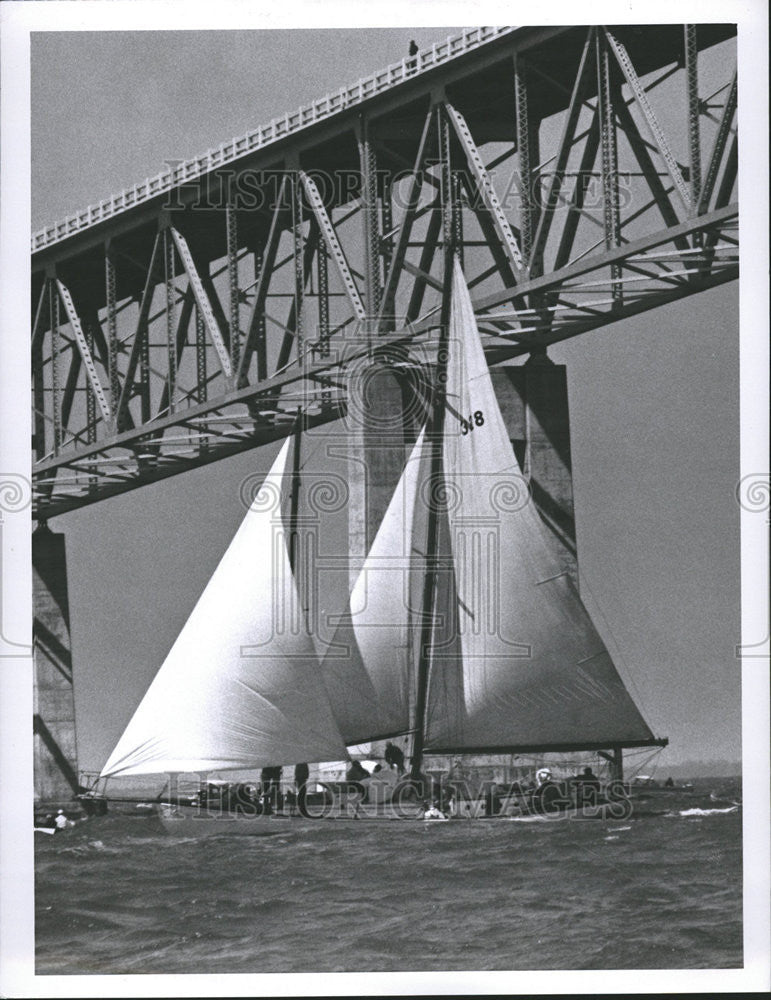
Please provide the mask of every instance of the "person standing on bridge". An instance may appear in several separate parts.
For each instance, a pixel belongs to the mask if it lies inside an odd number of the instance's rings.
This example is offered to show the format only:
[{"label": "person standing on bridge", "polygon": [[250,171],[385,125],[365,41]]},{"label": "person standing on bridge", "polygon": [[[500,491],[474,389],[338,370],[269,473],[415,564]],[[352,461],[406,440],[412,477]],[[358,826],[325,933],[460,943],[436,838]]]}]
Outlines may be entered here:
[{"label": "person standing on bridge", "polygon": [[411,40],[409,46],[408,52],[409,58],[407,62],[407,70],[409,74],[416,72],[417,68],[417,61],[415,57],[419,54],[419,48],[417,44],[414,40]]}]

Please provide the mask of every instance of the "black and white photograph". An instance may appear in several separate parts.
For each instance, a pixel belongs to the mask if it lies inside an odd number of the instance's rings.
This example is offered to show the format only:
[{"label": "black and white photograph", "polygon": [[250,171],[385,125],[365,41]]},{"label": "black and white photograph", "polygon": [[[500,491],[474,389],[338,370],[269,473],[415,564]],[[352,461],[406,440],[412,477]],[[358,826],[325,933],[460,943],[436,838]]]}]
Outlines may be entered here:
[{"label": "black and white photograph", "polygon": [[767,12],[761,3],[565,5],[533,10],[497,3],[269,4],[263,3],[3,2],[0,402],[1,877],[2,996],[369,995],[767,991],[769,987],[768,262]]}]

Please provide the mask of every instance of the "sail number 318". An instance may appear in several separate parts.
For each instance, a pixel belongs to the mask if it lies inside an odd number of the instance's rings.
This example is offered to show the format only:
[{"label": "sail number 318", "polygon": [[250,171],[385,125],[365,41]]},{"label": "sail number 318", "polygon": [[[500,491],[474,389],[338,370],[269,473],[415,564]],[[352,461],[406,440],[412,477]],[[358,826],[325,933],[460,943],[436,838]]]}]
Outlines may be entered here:
[{"label": "sail number 318", "polygon": [[470,416],[468,420],[462,417],[460,418],[461,430],[462,435],[466,435],[473,430],[475,426],[482,426],[484,423],[484,418],[482,410],[477,410]]}]

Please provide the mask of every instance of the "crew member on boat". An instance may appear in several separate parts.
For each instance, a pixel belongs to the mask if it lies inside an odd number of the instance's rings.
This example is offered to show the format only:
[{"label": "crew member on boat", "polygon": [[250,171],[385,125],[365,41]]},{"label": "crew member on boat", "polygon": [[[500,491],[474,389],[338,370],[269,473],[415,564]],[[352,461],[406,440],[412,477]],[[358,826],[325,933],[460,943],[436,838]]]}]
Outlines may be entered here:
[{"label": "crew member on boat", "polygon": [[61,831],[70,826],[74,826],[74,821],[70,820],[66,815],[63,809],[59,808],[57,814],[54,820],[54,824],[57,831]]},{"label": "crew member on boat", "polygon": [[576,803],[579,807],[586,805],[595,805],[598,803],[600,791],[600,779],[595,775],[590,766],[586,766],[581,774],[577,775],[572,779],[572,783],[576,791]]},{"label": "crew member on boat", "polygon": [[346,773],[346,781],[358,792],[364,797],[366,797],[367,791],[366,787],[360,782],[370,778],[370,774],[358,760],[352,760],[351,764]]},{"label": "crew member on boat", "polygon": [[298,763],[294,769],[294,779],[296,791],[296,799],[297,807],[301,815],[305,815],[307,802],[307,787],[310,771],[307,763]]},{"label": "crew member on boat", "polygon": [[440,808],[438,803],[435,801],[429,806],[427,802],[423,802],[424,810],[424,814],[423,818],[426,820],[439,819],[445,819],[447,818]]},{"label": "crew member on boat", "polygon": [[280,785],[282,769],[279,765],[270,767],[264,767],[261,772],[262,796],[263,809],[265,813],[269,814],[274,810],[281,807],[280,796]]},{"label": "crew member on boat", "polygon": [[404,773],[404,752],[396,745],[392,741],[388,741],[385,746],[384,757],[386,763],[391,768],[395,767],[399,774]]},{"label": "crew member on boat", "polygon": [[536,789],[532,792],[531,805],[533,810],[540,813],[551,813],[559,811],[565,804],[560,788],[552,779],[552,774],[550,768],[541,768],[536,773]]}]

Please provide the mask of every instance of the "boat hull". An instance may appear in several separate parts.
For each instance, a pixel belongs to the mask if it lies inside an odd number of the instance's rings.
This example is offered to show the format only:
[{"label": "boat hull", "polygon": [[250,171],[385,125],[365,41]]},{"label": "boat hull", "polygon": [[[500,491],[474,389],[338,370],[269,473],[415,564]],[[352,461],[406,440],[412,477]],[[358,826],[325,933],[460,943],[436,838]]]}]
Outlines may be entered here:
[{"label": "boat hull", "polygon": [[628,802],[619,801],[591,806],[574,807],[543,813],[523,812],[519,814],[496,817],[490,817],[505,819],[512,822],[529,823],[551,823],[568,821],[589,820],[619,821],[630,819],[633,814]]}]

